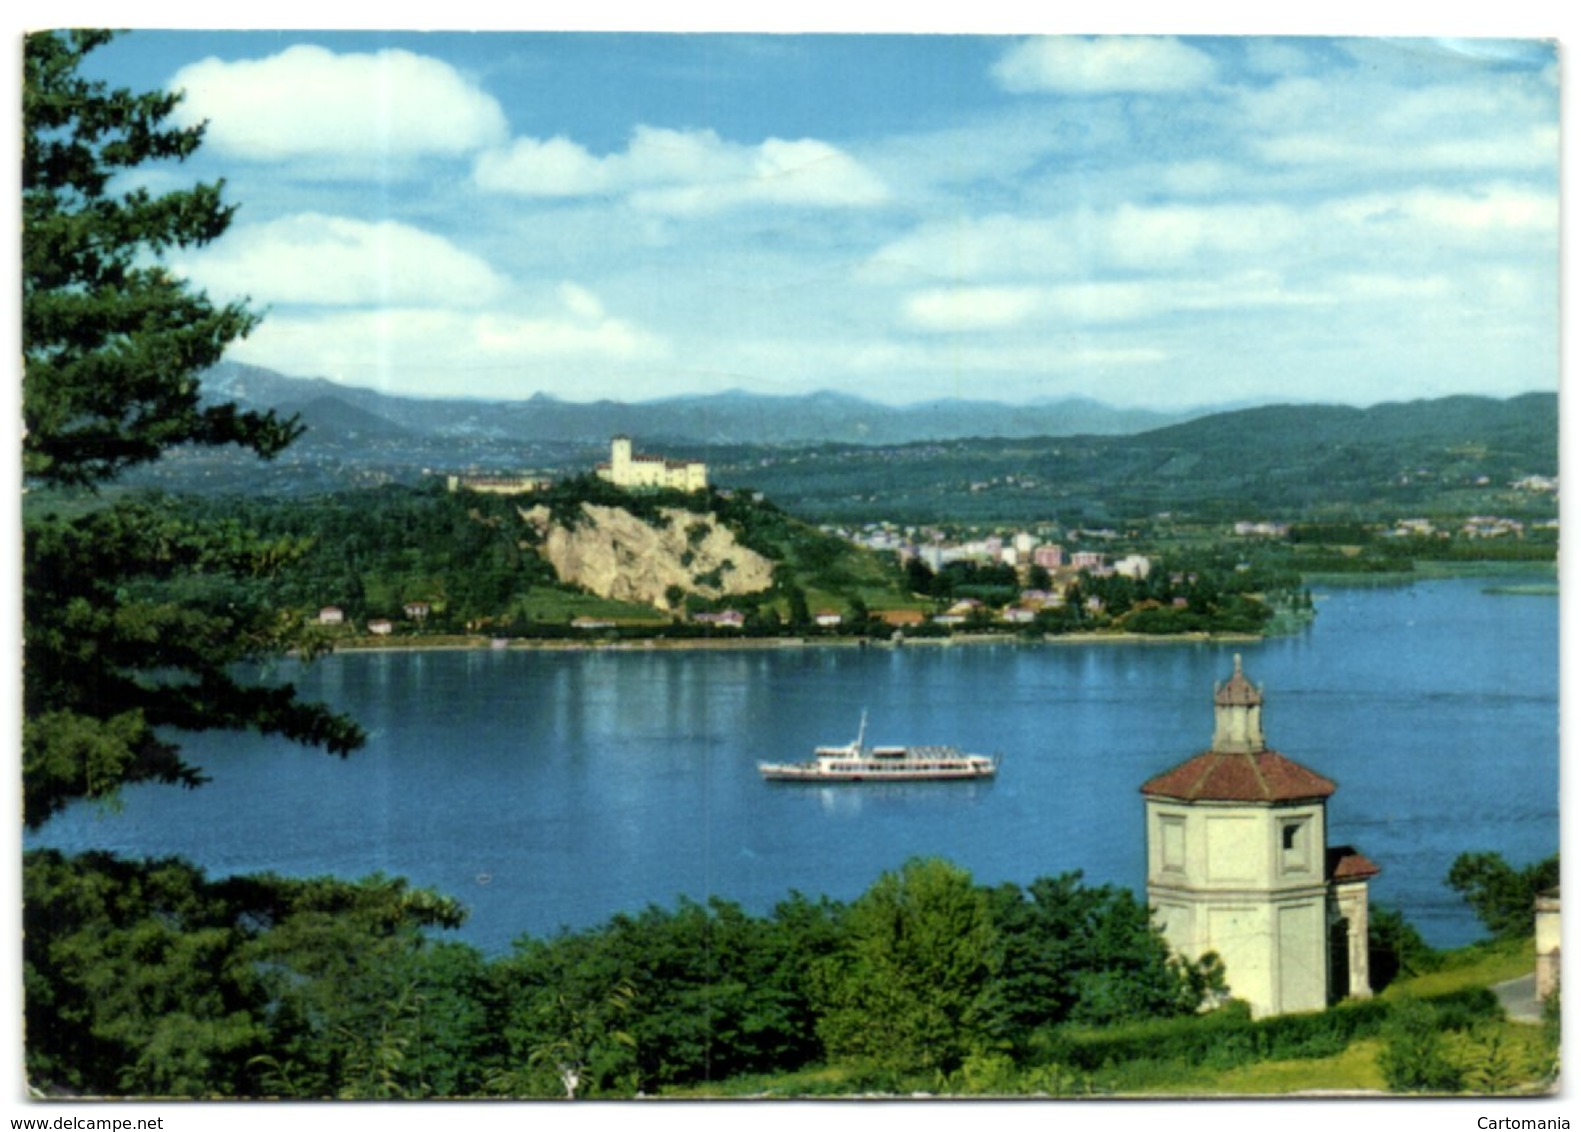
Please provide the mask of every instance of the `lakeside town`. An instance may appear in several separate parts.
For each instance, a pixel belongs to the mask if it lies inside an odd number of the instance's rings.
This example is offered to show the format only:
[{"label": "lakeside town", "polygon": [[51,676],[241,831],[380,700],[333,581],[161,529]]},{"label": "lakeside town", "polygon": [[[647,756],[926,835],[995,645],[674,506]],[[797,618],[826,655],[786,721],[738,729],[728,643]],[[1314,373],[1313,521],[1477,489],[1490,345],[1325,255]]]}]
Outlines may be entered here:
[{"label": "lakeside town", "polygon": [[[884,520],[816,526],[819,533],[888,565],[895,584],[888,593],[832,588],[790,598],[706,589],[689,584],[709,571],[675,572],[667,598],[653,591],[647,604],[631,601],[614,562],[624,556],[629,570],[666,554],[661,546],[623,551],[620,539],[652,533],[632,526],[554,566],[559,584],[604,598],[623,593],[624,605],[581,611],[573,601],[559,620],[533,616],[525,625],[484,615],[458,623],[432,593],[403,595],[399,607],[373,613],[358,623],[341,603],[323,603],[313,620],[323,627],[376,640],[460,634],[504,648],[513,637],[607,639],[670,635],[680,627],[715,636],[803,636],[897,642],[987,633],[1052,638],[1073,633],[1150,634],[1224,632],[1243,635],[1290,630],[1313,613],[1299,574],[1396,572],[1417,560],[1485,555],[1520,560],[1550,560],[1560,520],[1481,514],[1387,519],[1323,539],[1351,539],[1321,557],[1301,560],[1286,552],[1309,531],[1299,522],[1247,517],[1190,529],[1198,553],[1185,558],[1215,564],[1206,585],[1200,568],[1170,569],[1160,564],[1181,557],[1179,523],[1167,512],[1123,527],[1062,527],[1056,523],[994,527],[954,523],[906,524]],[[633,499],[706,496],[750,507],[765,505],[763,493],[712,486],[705,461],[639,452],[630,436],[612,438],[609,459],[593,465],[592,478]],[[560,481],[547,475],[446,475],[447,494],[535,501],[550,496]],[[1502,486],[1512,493],[1558,500],[1559,478],[1531,473]],[[1238,618],[1208,617],[1226,590],[1243,596]],[[610,557],[599,582],[577,572],[596,553]],[[735,569],[742,554],[726,550],[716,572]],[[679,565],[692,567],[697,547],[695,530]],[[1484,474],[1471,481],[1477,489],[1495,486]]]}]

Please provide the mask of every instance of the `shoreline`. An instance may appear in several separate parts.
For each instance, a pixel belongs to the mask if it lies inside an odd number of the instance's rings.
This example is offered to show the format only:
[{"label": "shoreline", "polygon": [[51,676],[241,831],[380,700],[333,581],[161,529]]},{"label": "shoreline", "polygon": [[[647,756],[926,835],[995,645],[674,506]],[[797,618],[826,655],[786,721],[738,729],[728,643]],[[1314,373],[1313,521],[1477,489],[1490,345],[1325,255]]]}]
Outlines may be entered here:
[{"label": "shoreline", "polygon": [[773,650],[819,648],[873,648],[877,649],[930,648],[994,645],[1025,647],[1130,644],[1164,645],[1218,643],[1259,644],[1268,639],[1261,634],[1196,632],[1164,635],[1154,634],[1092,632],[1042,636],[1034,639],[1000,634],[964,634],[948,637],[918,637],[898,642],[858,637],[809,638],[805,637],[664,639],[654,638],[623,641],[583,641],[567,639],[502,639],[507,643],[498,646],[493,638],[481,637],[460,639],[452,637],[413,638],[391,643],[358,641],[335,644],[331,653],[360,654],[398,652],[483,651],[494,652],[608,652]]}]

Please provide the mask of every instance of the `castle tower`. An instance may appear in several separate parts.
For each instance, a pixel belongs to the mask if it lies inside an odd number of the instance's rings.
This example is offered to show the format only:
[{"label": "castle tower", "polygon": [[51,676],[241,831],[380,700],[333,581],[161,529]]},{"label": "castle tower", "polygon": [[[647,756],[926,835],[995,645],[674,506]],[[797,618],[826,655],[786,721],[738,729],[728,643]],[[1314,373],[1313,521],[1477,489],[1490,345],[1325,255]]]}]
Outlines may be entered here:
[{"label": "castle tower", "polygon": [[1263,692],[1245,677],[1238,655],[1231,678],[1214,689],[1214,735],[1210,749],[1151,779],[1140,788],[1145,798],[1149,903],[1173,950],[1191,960],[1213,951],[1223,960],[1231,995],[1249,1002],[1255,1016],[1321,1009],[1340,997],[1370,995],[1367,964],[1367,882],[1379,869],[1349,847],[1328,848],[1325,805],[1336,784],[1267,747],[1262,730]]},{"label": "castle tower", "polygon": [[619,486],[628,486],[632,480],[632,441],[628,436],[618,435],[611,440],[610,481]]}]

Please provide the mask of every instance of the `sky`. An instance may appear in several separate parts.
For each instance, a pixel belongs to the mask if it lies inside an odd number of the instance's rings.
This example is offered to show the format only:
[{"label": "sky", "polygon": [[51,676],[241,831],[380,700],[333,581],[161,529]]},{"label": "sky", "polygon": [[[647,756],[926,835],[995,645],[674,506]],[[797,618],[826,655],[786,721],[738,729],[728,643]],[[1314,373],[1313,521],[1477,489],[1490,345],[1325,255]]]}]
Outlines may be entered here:
[{"label": "sky", "polygon": [[1075,396],[1163,409],[1290,399],[1361,404],[1463,393],[1505,396],[1559,386],[1559,49],[1549,40],[1049,35],[174,31],[138,30],[92,56],[88,72],[115,85],[185,91],[180,120],[209,122],[203,150],[184,165],[139,172],[153,191],[223,177],[236,221],[215,244],[174,255],[172,264],[217,301],[246,296],[265,319],[228,357],[290,374],[421,396],[640,400],[741,389],[774,395],[829,389],[896,404],[949,396],[1023,402]]}]

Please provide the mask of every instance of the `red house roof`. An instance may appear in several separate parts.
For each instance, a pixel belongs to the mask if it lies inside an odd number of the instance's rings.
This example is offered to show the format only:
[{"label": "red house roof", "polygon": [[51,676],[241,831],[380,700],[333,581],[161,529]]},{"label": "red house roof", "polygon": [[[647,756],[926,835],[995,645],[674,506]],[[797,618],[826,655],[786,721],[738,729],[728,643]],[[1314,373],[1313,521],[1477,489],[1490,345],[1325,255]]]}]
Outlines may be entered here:
[{"label": "red house roof", "polygon": [[1379,874],[1382,869],[1349,845],[1329,847],[1327,851],[1326,869],[1328,879],[1334,881],[1363,880]]},{"label": "red house roof", "polygon": [[1277,803],[1327,798],[1336,790],[1336,783],[1275,752],[1267,749],[1250,753],[1205,752],[1151,779],[1140,788],[1143,794],[1191,802],[1208,801]]}]

